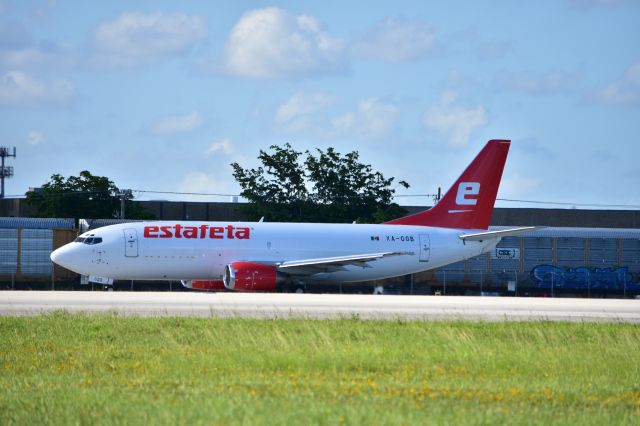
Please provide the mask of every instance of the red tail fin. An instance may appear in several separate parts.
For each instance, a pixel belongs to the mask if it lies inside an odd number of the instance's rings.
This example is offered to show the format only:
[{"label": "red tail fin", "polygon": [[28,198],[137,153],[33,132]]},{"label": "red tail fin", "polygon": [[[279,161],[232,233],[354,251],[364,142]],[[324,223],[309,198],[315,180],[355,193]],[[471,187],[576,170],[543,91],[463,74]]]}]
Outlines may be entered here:
[{"label": "red tail fin", "polygon": [[474,229],[488,229],[490,222],[499,185],[510,144],[510,140],[490,140],[445,195],[432,209],[390,221],[386,224],[434,226],[449,228]]}]

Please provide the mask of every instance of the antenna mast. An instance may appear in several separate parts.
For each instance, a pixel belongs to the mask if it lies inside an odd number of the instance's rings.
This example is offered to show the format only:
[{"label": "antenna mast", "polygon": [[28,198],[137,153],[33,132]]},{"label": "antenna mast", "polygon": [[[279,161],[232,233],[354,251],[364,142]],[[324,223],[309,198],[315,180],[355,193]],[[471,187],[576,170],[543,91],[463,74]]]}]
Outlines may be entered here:
[{"label": "antenna mast", "polygon": [[5,166],[5,158],[10,157],[16,157],[16,149],[14,146],[12,152],[10,152],[10,148],[6,147],[0,147],[0,156],[1,160],[0,171],[0,199],[3,199],[5,196],[5,178],[10,178],[14,175],[13,167],[9,166]]}]

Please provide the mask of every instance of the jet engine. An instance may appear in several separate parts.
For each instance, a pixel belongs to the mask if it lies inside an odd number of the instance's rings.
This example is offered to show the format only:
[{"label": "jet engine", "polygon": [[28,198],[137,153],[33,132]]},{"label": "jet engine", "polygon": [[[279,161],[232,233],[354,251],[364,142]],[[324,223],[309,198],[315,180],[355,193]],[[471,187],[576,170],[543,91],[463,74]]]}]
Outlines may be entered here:
[{"label": "jet engine", "polygon": [[181,282],[184,287],[196,290],[209,291],[217,291],[226,289],[223,280],[182,280]]},{"label": "jet engine", "polygon": [[243,292],[273,292],[277,290],[278,284],[285,280],[285,276],[277,271],[276,267],[259,263],[251,262],[236,262],[226,265],[223,278],[224,286],[228,289]]}]

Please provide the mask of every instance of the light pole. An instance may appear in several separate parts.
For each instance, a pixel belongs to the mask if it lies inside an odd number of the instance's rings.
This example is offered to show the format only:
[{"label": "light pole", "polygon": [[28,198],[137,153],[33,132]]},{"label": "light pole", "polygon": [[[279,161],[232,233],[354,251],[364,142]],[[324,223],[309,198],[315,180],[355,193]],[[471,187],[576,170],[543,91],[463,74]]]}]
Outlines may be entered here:
[{"label": "light pole", "polygon": [[13,175],[13,167],[9,166],[5,166],[5,158],[12,157],[16,158],[16,149],[14,146],[11,154],[9,147],[0,147],[0,159],[1,157],[0,166],[0,198],[4,198],[5,194],[5,186],[4,184],[5,178],[11,178]]},{"label": "light pole", "polygon": [[120,206],[120,219],[125,219],[125,211],[126,199],[132,195],[132,191],[127,189],[123,190],[122,190],[117,194],[120,198],[121,205]]}]

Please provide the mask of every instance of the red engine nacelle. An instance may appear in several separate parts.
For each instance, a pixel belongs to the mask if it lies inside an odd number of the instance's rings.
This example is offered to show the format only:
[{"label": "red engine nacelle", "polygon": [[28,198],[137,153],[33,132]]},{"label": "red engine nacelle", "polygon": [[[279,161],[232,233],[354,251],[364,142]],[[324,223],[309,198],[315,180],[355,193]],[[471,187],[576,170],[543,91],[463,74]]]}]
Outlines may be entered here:
[{"label": "red engine nacelle", "polygon": [[183,280],[181,282],[183,286],[192,289],[196,290],[209,291],[217,291],[226,290],[223,280]]},{"label": "red engine nacelle", "polygon": [[274,266],[251,262],[235,262],[226,266],[223,279],[225,287],[231,290],[243,292],[271,292],[276,291],[278,283],[284,279],[284,276],[280,274]]}]

